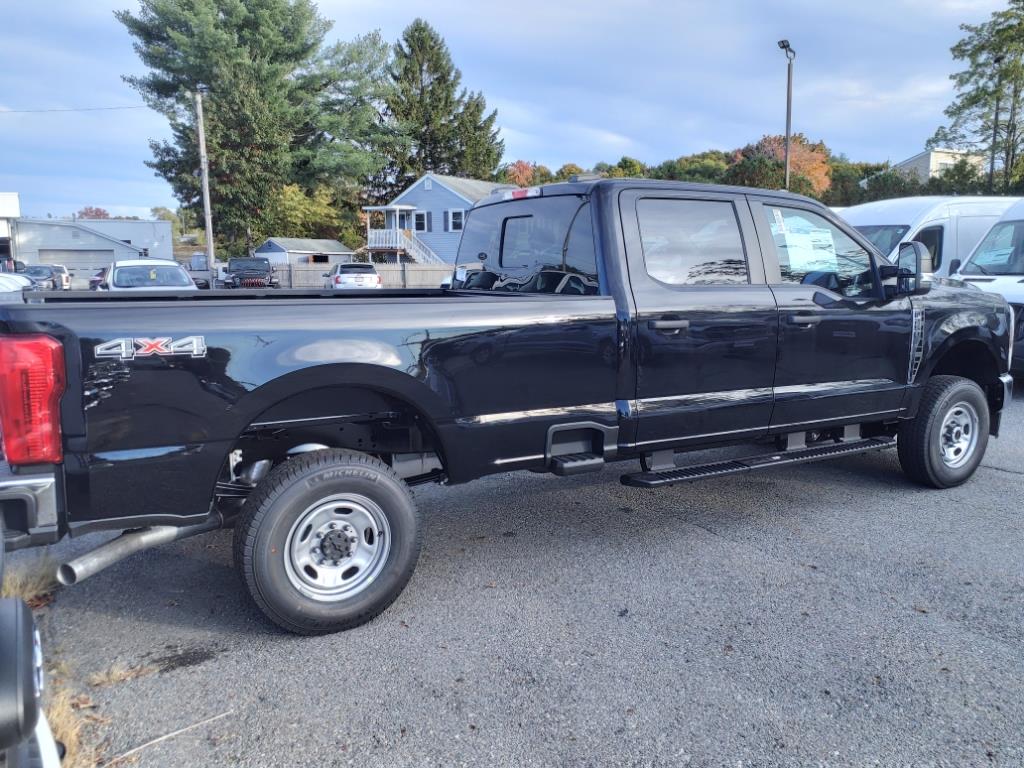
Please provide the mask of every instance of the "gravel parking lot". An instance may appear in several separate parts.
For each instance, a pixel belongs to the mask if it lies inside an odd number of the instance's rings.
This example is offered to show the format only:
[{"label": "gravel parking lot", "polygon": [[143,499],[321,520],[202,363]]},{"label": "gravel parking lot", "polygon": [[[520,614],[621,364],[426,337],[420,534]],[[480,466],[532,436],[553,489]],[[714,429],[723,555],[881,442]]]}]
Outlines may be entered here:
[{"label": "gravel parking lot", "polygon": [[[280,633],[247,605],[231,562],[230,533],[218,532],[142,554],[60,594],[42,618],[49,653],[66,662],[75,688],[88,691],[110,723],[101,729],[108,757],[219,714],[224,716],[137,752],[138,765],[580,766],[599,765],[1020,765],[1024,760],[1024,570],[1021,557],[1024,538],[1024,398],[1018,395],[980,471],[967,486],[944,492],[921,489],[903,480],[894,451],[650,492],[619,486],[620,467],[570,480],[527,474],[500,476],[463,487],[418,489],[417,496],[430,521],[423,554],[412,583],[392,608],[370,625],[340,635],[302,639]],[[91,689],[87,679],[117,664],[144,667],[150,675]],[[55,547],[57,558],[101,541],[95,537]]]}]

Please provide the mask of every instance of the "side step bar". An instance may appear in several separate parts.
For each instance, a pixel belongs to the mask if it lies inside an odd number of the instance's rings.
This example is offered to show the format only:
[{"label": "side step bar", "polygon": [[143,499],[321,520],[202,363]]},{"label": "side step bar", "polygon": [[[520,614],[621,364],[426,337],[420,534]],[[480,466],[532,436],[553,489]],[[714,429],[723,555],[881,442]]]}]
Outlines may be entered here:
[{"label": "side step bar", "polygon": [[680,467],[658,471],[651,471],[622,475],[621,482],[628,487],[653,488],[708,478],[742,473],[758,469],[803,463],[834,458],[894,447],[897,441],[890,437],[877,437],[829,444],[686,467]]},{"label": "side step bar", "polygon": [[589,453],[560,454],[550,458],[549,466],[552,473],[561,476],[568,476],[601,470],[605,464],[603,456]]}]

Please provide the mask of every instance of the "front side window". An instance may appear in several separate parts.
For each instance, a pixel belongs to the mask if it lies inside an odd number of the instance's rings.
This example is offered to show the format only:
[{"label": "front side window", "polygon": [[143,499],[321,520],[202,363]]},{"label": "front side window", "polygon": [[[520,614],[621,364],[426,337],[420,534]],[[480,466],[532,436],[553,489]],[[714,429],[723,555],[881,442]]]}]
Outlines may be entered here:
[{"label": "front side window", "polygon": [[148,266],[139,265],[115,268],[114,272],[113,285],[118,288],[142,288],[165,287],[169,288],[191,286],[192,282],[187,273],[180,266]]},{"label": "front side window", "polygon": [[424,212],[416,212],[414,215],[414,227],[416,232],[425,232],[427,228],[426,213]]},{"label": "front side window", "polygon": [[960,274],[973,275],[1024,275],[1024,221],[1008,221],[998,223],[989,231],[970,258],[960,270]]},{"label": "front side window", "polygon": [[459,250],[458,264],[483,267],[466,275],[464,287],[470,289],[568,295],[595,295],[600,293],[596,254],[589,203],[583,197],[572,195],[509,201],[473,209],[466,218]]},{"label": "front side window", "polygon": [[776,248],[783,282],[814,285],[848,297],[872,296],[876,294],[873,263],[870,254],[836,226],[817,214],[803,210],[765,204],[762,209],[767,216]]},{"label": "front side window", "polygon": [[681,199],[641,199],[636,204],[646,270],[651,277],[660,282],[671,285],[745,284],[749,281],[747,264],[735,209],[731,202]]}]

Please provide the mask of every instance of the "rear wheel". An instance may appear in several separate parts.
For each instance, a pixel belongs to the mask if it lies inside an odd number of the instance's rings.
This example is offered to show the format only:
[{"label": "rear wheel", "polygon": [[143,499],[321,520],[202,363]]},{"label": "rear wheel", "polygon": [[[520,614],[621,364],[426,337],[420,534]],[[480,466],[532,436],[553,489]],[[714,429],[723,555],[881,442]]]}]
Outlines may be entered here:
[{"label": "rear wheel", "polygon": [[961,484],[971,477],[984,456],[989,436],[990,418],[987,400],[981,388],[973,381],[960,377],[943,375],[932,377],[925,387],[917,417],[901,425],[898,438],[898,451],[901,464],[906,474],[917,482],[937,488],[946,488]]},{"label": "rear wheel", "polygon": [[322,450],[298,456],[273,469],[246,501],[235,531],[235,562],[254,602],[266,616],[286,630],[301,634],[320,634],[348,629],[369,621],[390,605],[405,587],[416,565],[421,545],[420,518],[408,488],[385,463],[368,455],[342,450]]}]

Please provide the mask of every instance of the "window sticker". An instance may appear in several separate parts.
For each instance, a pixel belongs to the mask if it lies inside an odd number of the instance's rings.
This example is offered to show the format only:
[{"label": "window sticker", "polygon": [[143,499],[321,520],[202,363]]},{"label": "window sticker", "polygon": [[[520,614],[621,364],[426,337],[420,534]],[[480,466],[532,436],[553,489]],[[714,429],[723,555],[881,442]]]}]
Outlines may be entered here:
[{"label": "window sticker", "polygon": [[787,231],[784,235],[784,246],[788,259],[789,268],[791,272],[837,271],[838,263],[831,231],[823,228],[815,228],[804,232]]},{"label": "window sticker", "polygon": [[781,210],[777,208],[772,208],[776,227],[773,227],[773,234],[785,234],[786,230],[785,221]]}]

